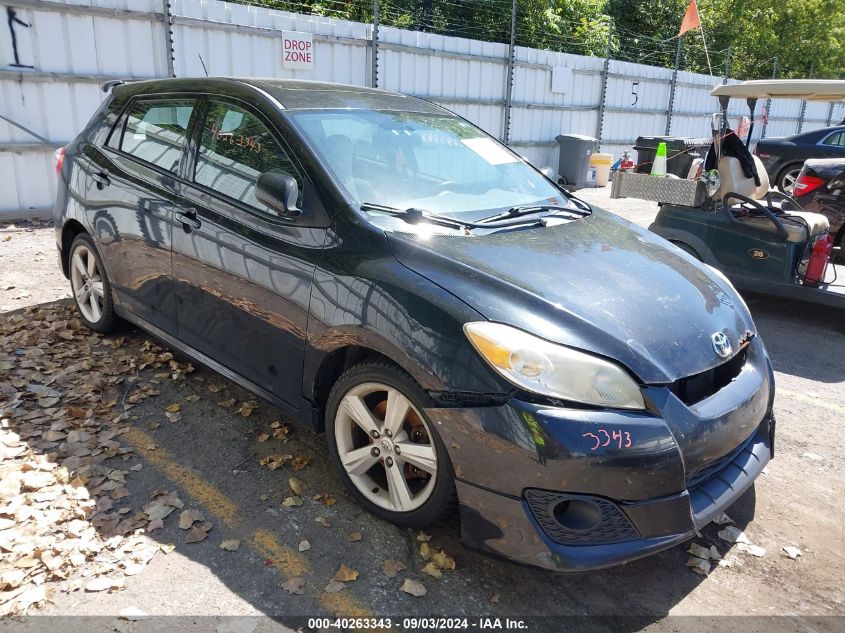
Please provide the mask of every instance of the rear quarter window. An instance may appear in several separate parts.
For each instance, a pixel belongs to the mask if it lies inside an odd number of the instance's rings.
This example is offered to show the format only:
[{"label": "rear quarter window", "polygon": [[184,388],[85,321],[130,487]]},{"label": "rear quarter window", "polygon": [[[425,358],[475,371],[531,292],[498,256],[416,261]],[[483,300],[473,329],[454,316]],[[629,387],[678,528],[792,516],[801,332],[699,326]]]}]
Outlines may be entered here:
[{"label": "rear quarter window", "polygon": [[195,104],[193,100],[142,100],[131,105],[125,120],[119,147],[122,152],[173,173],[177,173],[186,141],[188,127]]}]

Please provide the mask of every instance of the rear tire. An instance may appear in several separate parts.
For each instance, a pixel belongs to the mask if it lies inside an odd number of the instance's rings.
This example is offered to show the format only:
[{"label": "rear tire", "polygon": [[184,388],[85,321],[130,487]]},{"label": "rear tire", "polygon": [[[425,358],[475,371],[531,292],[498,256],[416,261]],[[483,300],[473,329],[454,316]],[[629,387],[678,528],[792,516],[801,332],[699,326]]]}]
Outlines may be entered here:
[{"label": "rear tire", "polygon": [[116,319],[114,312],[110,283],[93,240],[87,233],[80,233],[74,238],[69,251],[68,268],[73,296],[80,318],[90,329],[106,334],[113,329]]},{"label": "rear tire", "polygon": [[330,392],[326,409],[326,435],[330,457],[344,483],[354,498],[370,512],[400,526],[419,528],[440,519],[450,507],[455,496],[454,472],[444,444],[433,424],[423,412],[429,397],[407,373],[384,361],[368,361],[354,366],[341,375]]},{"label": "rear tire", "polygon": [[777,184],[777,188],[783,193],[790,195],[792,195],[794,185],[801,171],[803,164],[801,163],[793,163],[782,169],[778,177]]}]

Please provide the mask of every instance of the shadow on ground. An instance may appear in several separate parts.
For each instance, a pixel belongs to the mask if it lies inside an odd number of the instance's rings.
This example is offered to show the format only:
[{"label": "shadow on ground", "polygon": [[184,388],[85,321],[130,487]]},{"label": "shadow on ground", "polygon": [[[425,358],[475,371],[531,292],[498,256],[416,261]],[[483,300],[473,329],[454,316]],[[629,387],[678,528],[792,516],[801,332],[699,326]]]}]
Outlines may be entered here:
[{"label": "shadow on ground", "polygon": [[[3,326],[8,348],[1,355],[0,410],[33,451],[69,468],[72,479],[81,471],[96,510],[88,518],[103,541],[151,527],[142,509],[164,492],[174,492],[182,505],[162,520],[163,527],[148,534],[157,544],[176,544],[174,553],[157,555],[142,573],[126,579],[126,588],[111,595],[85,593],[84,582],[56,579],[49,614],[118,612],[112,605],[130,601],[146,612],[174,614],[216,612],[230,603],[285,620],[319,614],[353,616],[377,615],[616,616],[621,619],[584,621],[581,630],[637,630],[665,615],[704,580],[686,568],[685,545],[615,569],[579,575],[557,575],[482,556],[461,547],[456,515],[428,529],[432,545],[455,557],[457,569],[436,580],[425,575],[416,532],[399,528],[367,514],[345,493],[328,460],[323,437],[291,426],[287,436],[276,431],[289,423],[264,402],[250,410],[255,397],[203,367],[184,374],[188,361],[175,359],[132,327],[105,338],[81,328],[69,305],[61,303],[27,309],[13,335]],[[178,526],[181,511],[198,510],[212,527],[202,542],[185,543],[188,532]],[[211,572],[235,599],[210,594],[192,580],[197,564]],[[753,488],[729,512],[741,528],[754,517],[755,500]],[[343,563],[360,573],[337,594],[323,591]],[[308,485],[301,506],[284,507],[292,476]],[[105,454],[91,454],[98,433],[120,431],[112,440],[131,451],[111,447]],[[406,577],[422,581],[428,593],[419,599],[399,591]],[[391,578],[382,573],[382,563],[388,559],[400,560],[407,568]],[[279,584],[299,576],[305,581],[302,595],[288,594]],[[727,551],[711,525],[697,541]],[[560,630],[560,622],[539,620],[531,630]],[[271,470],[260,462],[269,457],[286,457],[281,468]],[[125,488],[115,500],[115,487],[104,484],[115,476]],[[57,402],[44,401],[42,386],[57,391]],[[221,549],[223,540],[239,540],[237,551]],[[90,555],[83,568],[93,569],[98,556]],[[80,434],[69,437],[74,430],[95,434],[95,441]],[[166,415],[171,404],[179,404],[178,415]],[[62,421],[59,435],[44,435]],[[296,471],[291,456],[308,465]],[[69,583],[77,588],[69,594],[59,590]],[[298,551],[302,540],[309,540],[310,549]],[[762,318],[765,328],[778,320]]]},{"label": "shadow on ground", "polygon": [[810,380],[825,383],[839,383],[845,380],[845,336],[845,324],[841,310],[798,301],[791,301],[749,293],[745,297],[763,341],[777,341],[777,345],[769,345],[768,349],[773,365],[777,371]]}]

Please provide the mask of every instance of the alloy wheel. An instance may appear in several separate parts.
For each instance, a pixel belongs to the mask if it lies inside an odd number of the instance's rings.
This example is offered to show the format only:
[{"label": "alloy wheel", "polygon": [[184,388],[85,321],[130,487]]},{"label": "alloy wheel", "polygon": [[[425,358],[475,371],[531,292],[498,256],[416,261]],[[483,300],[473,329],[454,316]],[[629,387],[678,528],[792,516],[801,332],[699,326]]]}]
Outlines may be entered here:
[{"label": "alloy wheel", "polygon": [[359,492],[376,505],[392,512],[409,512],[421,507],[431,496],[437,480],[438,466],[437,454],[432,434],[425,419],[408,398],[397,389],[381,383],[367,382],[354,387],[346,393],[339,404],[334,422],[335,440],[339,457],[344,469]]},{"label": "alloy wheel", "polygon": [[793,169],[784,174],[782,180],[782,184],[784,192],[791,195],[792,194],[797,180],[799,175],[800,175],[801,169]]},{"label": "alloy wheel", "polygon": [[70,268],[72,290],[78,307],[83,316],[91,323],[99,322],[103,314],[105,297],[103,280],[94,254],[85,244],[79,244],[72,253]]}]

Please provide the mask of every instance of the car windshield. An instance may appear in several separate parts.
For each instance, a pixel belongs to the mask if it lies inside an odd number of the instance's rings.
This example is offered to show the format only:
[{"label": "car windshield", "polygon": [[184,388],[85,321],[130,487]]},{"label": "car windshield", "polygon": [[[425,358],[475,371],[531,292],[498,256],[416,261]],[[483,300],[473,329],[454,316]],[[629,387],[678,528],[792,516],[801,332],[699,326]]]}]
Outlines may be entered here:
[{"label": "car windshield", "polygon": [[567,205],[565,196],[541,175],[508,149],[470,124],[454,116],[401,111],[345,110],[290,112],[290,118],[320,156],[335,178],[357,204],[367,203],[400,209],[417,208],[434,213],[450,215],[475,211],[502,209],[533,204]]}]

